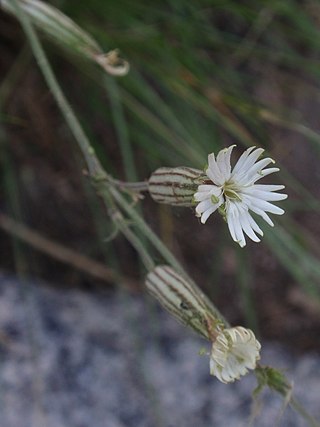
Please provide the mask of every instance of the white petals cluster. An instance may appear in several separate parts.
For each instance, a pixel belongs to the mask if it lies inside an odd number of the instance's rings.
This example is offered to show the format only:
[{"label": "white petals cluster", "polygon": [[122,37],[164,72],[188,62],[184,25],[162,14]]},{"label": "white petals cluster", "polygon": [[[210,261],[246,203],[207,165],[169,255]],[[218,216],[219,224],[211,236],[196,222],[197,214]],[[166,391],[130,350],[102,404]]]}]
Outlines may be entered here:
[{"label": "white petals cluster", "polygon": [[221,382],[226,383],[234,382],[234,381],[247,373],[249,369],[255,369],[257,361],[260,359],[260,352],[261,346],[251,330],[239,326],[232,328],[223,330],[217,337],[213,344],[210,359],[210,373],[218,378]]},{"label": "white petals cluster", "polygon": [[262,148],[251,147],[242,154],[232,170],[230,160],[234,145],[220,151],[215,159],[214,153],[208,155],[208,167],[205,172],[209,179],[199,186],[194,196],[194,200],[198,203],[196,207],[196,214],[201,217],[201,222],[204,224],[212,213],[218,209],[225,216],[232,239],[242,247],[246,246],[245,234],[252,240],[256,242],[261,241],[257,235],[263,236],[263,233],[249,211],[253,212],[260,216],[270,225],[274,225],[268,214],[282,215],[285,211],[269,202],[279,201],[286,199],[288,195],[276,193],[276,191],[284,189],[284,185],[277,185],[255,184],[258,180],[272,173],[279,171],[276,167],[266,168],[269,164],[275,162],[270,158],[258,159],[264,151]]}]

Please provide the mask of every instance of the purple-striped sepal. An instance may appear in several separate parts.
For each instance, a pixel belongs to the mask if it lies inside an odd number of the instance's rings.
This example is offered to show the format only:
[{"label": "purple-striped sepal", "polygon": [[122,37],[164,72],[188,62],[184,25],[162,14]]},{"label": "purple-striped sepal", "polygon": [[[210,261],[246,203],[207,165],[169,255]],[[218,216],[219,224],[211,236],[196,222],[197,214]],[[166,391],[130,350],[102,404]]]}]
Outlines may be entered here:
[{"label": "purple-striped sepal", "polygon": [[191,206],[194,204],[193,197],[199,186],[205,177],[203,171],[197,169],[181,166],[183,167],[170,168],[164,167],[160,168],[153,172],[149,180],[148,185],[149,192],[151,196],[156,202],[161,203],[180,206]]},{"label": "purple-striped sepal", "polygon": [[189,282],[172,268],[166,265],[159,265],[146,276],[146,286],[150,294],[156,298],[162,306],[170,312],[177,320],[193,329],[199,334],[212,342],[218,334],[225,326],[223,321],[215,310],[211,303],[198,287]]}]

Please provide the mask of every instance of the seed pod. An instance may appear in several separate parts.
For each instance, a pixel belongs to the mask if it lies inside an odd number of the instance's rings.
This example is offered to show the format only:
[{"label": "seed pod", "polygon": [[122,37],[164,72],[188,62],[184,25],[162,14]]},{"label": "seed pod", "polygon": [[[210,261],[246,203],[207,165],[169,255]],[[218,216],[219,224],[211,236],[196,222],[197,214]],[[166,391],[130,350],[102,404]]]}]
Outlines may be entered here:
[{"label": "seed pod", "polygon": [[163,307],[169,311],[177,320],[193,329],[203,337],[211,341],[216,337],[225,326],[223,321],[210,303],[201,291],[201,290],[188,282],[179,274],[169,266],[163,265],[157,267],[147,275],[146,282],[146,286],[151,295],[155,297]]},{"label": "seed pod", "polygon": [[204,176],[203,171],[192,168],[181,166],[183,167],[169,168],[163,167],[156,170],[151,176],[149,180],[149,192],[154,201],[160,203],[182,206],[193,206],[193,196],[202,180]]}]

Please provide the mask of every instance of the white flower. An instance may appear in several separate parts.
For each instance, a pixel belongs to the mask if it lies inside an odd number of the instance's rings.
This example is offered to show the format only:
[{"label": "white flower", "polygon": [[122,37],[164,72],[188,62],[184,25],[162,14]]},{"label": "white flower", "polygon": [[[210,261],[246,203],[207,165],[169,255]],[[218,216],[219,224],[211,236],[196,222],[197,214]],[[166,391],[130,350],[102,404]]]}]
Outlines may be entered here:
[{"label": "white flower", "polygon": [[234,145],[220,151],[215,159],[214,153],[208,155],[208,167],[205,172],[209,179],[199,186],[194,196],[194,201],[199,202],[196,208],[196,214],[201,217],[201,222],[204,224],[212,213],[218,209],[225,217],[233,240],[243,248],[246,244],[244,233],[252,240],[256,242],[260,241],[257,234],[263,236],[263,232],[251,215],[249,210],[260,216],[270,225],[274,225],[267,213],[282,215],[285,211],[269,202],[286,199],[288,195],[276,193],[276,191],[284,189],[283,185],[254,184],[261,178],[279,170],[277,167],[265,168],[269,164],[275,162],[270,158],[258,160],[264,150],[260,148],[251,147],[243,153],[232,170],[230,159]]},{"label": "white flower", "polygon": [[243,327],[240,326],[223,330],[217,337],[213,344],[210,359],[210,374],[216,376],[221,382],[226,383],[234,382],[234,380],[239,378],[247,373],[249,369],[255,369],[257,360],[260,360],[260,353],[261,345],[256,339],[252,331]]}]

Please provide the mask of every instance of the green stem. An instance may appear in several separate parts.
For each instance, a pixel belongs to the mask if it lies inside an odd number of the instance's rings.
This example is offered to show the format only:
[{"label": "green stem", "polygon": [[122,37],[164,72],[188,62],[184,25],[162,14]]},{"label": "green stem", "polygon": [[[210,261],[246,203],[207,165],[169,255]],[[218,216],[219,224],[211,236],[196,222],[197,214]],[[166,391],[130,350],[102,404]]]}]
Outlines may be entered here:
[{"label": "green stem", "polygon": [[[33,28],[28,18],[21,8],[18,0],[11,0],[17,16],[29,40],[30,44],[39,66],[53,95],[77,141],[85,158],[91,176],[109,178],[95,155],[94,151],[78,120],[73,112],[58,83],[47,59],[43,49]],[[154,245],[171,266],[186,276],[187,276],[183,268],[170,251],[166,247],[135,210],[130,206],[117,190],[112,187],[111,192],[113,196],[122,207],[134,220],[146,236]]]},{"label": "green stem", "polygon": [[[13,0],[12,3],[15,9],[18,18],[29,40],[30,44],[39,66],[52,93],[66,120],[83,154],[89,170],[90,175],[96,183],[102,179],[108,179],[108,176],[102,167],[99,161],[95,155],[94,151],[77,118],[62,91],[52,70],[40,43],[36,34],[28,18],[22,10],[18,0]],[[141,256],[145,265],[148,270],[154,268],[154,263],[152,259],[145,249],[140,241],[128,227],[122,216],[112,216],[118,226]]]},{"label": "green stem", "polygon": [[129,241],[139,254],[145,267],[148,271],[152,271],[155,267],[155,263],[141,241],[132,231],[128,226],[126,220],[121,213],[116,207],[113,199],[108,188],[105,186],[100,190],[98,190],[102,197],[104,201],[108,211],[110,217],[115,224],[121,231],[127,239]]},{"label": "green stem", "polygon": [[134,182],[126,182],[114,179],[111,179],[112,184],[116,186],[121,190],[127,190],[132,191],[138,193],[143,192],[147,192],[149,189],[148,181]]},{"label": "green stem", "polygon": [[15,10],[16,16],[20,21],[29,41],[33,52],[38,64],[51,91],[66,120],[66,121],[79,145],[84,156],[91,176],[96,176],[105,173],[102,168],[100,163],[96,156],[92,147],[79,122],[62,91],[52,70],[34,29],[28,17],[22,9],[19,0],[12,0],[12,4]]},{"label": "green stem", "polygon": [[320,423],[312,417],[296,399],[292,398],[291,398],[289,402],[289,403],[295,411],[299,413],[308,423],[310,427],[319,427],[320,425]]},{"label": "green stem", "polygon": [[139,215],[131,204],[127,202],[125,198],[121,195],[117,189],[111,186],[110,191],[112,195],[121,208],[127,213],[129,217],[133,220],[135,224],[142,232],[163,257],[167,263],[171,266],[186,279],[200,296],[205,303],[211,308],[212,312],[214,312],[216,317],[221,319],[224,323],[226,327],[229,327],[229,324],[221,313],[217,309],[212,303],[203,293],[181,265],[179,261],[175,257],[168,249],[165,245],[153,231],[140,215]]},{"label": "green stem", "polygon": [[[228,325],[223,317],[207,297],[206,298],[198,287],[185,271],[179,262],[147,224],[144,220],[126,200],[115,187],[111,186],[112,182],[112,178],[104,171],[91,145],[71,107],[65,97],[53,72],[38,38],[28,17],[22,9],[18,0],[12,0],[12,4],[30,43],[32,50],[40,68],[51,91],[84,156],[91,177],[98,190],[102,189],[102,186],[106,188],[121,207],[125,211],[147,238],[159,252],[163,257],[176,271],[181,273],[193,286],[196,290],[217,315]],[[144,256],[144,259],[148,266],[151,267],[151,261]],[[141,249],[142,245],[140,245],[135,241],[135,247]],[[129,234],[126,230],[128,238],[132,232]]]},{"label": "green stem", "polygon": [[112,187],[111,186],[110,191],[112,195],[122,209],[128,214],[138,227],[159,252],[163,257],[172,267],[185,276],[188,276],[179,262],[170,251],[152,230],[149,226],[144,220],[136,211],[132,205],[126,201],[126,200],[119,192],[116,188]]}]

